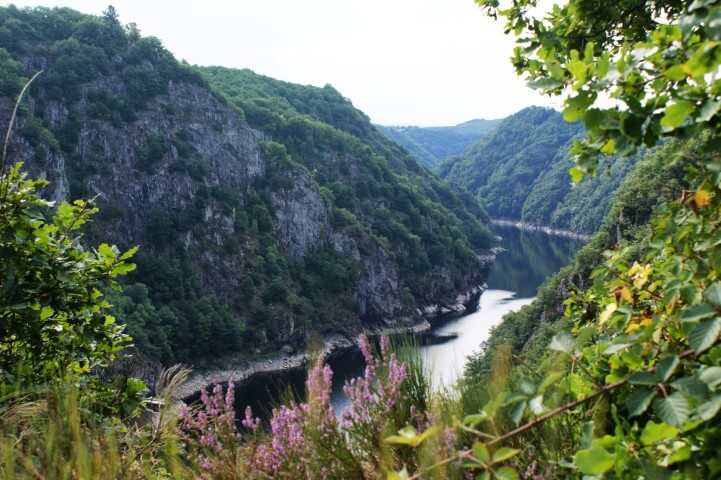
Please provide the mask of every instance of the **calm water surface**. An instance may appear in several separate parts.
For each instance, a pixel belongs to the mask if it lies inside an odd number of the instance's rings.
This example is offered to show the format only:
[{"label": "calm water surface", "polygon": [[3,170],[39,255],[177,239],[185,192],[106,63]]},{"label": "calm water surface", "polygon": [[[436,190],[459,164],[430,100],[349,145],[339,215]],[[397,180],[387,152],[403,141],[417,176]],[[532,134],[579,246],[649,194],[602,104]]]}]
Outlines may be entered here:
[{"label": "calm water surface", "polygon": [[[489,274],[487,290],[481,295],[477,309],[467,314],[447,319],[435,326],[430,334],[439,340],[419,347],[422,359],[432,373],[432,383],[436,388],[453,385],[462,373],[467,358],[479,349],[480,344],[487,338],[492,327],[500,322],[505,314],[512,310],[516,310],[532,301],[540,284],[547,278],[569,262],[583,242],[577,240],[553,236],[540,232],[525,232],[512,227],[496,227],[496,231],[502,238],[500,245],[505,251],[498,254]],[[271,407],[279,403],[279,398],[288,399],[288,389],[302,391],[305,374],[301,372],[290,372],[286,374],[254,378],[247,387],[237,389],[236,406],[243,408],[250,403],[255,413],[268,414]],[[334,372],[332,402],[336,412],[341,413],[348,404],[341,388],[347,379],[362,375],[364,364],[359,354],[352,352],[329,362]]]}]

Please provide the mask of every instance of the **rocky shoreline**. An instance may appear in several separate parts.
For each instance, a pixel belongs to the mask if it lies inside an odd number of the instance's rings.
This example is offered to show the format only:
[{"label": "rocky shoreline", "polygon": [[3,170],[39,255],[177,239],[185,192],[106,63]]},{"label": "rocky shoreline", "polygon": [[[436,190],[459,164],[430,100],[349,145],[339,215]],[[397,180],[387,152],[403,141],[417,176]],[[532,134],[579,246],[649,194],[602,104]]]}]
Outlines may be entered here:
[{"label": "rocky shoreline", "polygon": [[536,232],[542,232],[548,235],[556,236],[586,241],[590,238],[590,235],[578,232],[546,226],[522,222],[522,221],[503,219],[493,219],[492,222],[494,225],[505,226],[511,226],[522,230]]},{"label": "rocky shoreline", "polygon": [[[305,369],[311,356],[307,351],[281,357],[252,362],[231,357],[217,360],[218,366],[214,368],[202,368],[194,367],[185,382],[174,391],[174,397],[178,400],[190,399],[202,389],[215,383],[225,383],[232,379],[237,384],[241,384],[258,374],[277,374]],[[363,333],[371,336],[409,334],[424,334],[430,331],[433,323],[449,316],[459,315],[476,305],[480,296],[487,287],[485,283],[481,285],[476,285],[456,296],[455,303],[428,305],[418,309],[418,313],[422,316],[423,320],[410,327],[383,327],[367,330]],[[357,338],[350,338],[345,335],[335,334],[325,338],[320,354],[325,358],[331,358],[357,348]]]}]

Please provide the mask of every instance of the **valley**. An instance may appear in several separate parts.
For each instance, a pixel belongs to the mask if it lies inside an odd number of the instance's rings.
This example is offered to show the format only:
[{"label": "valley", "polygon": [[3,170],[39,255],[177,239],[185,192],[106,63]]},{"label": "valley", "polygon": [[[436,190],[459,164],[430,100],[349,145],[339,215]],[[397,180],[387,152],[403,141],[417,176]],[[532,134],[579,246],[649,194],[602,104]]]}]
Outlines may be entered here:
[{"label": "valley", "polygon": [[[251,17],[262,5],[224,5],[242,18],[230,33],[196,20],[185,33],[201,40],[203,54],[235,52],[240,60],[255,57],[314,85],[289,82],[236,65],[192,64],[108,6],[100,15],[62,7],[0,5],[0,131],[6,132],[0,167],[0,478],[105,479],[331,479],[370,480],[578,478],[715,478],[721,474],[717,443],[721,432],[721,79],[719,2],[598,3],[570,0],[544,14],[524,0],[503,9],[493,0],[478,0],[473,10],[516,44],[510,65],[523,85],[466,86],[470,52],[478,49],[483,78],[504,79],[489,28],[481,48],[458,44],[465,15],[444,24],[438,4],[413,3],[400,17],[395,5],[303,5],[302,18],[286,18],[286,5],[256,25]],[[423,37],[380,42],[388,19],[395,34],[425,18]],[[211,33],[241,35],[261,26],[252,42],[210,45]],[[531,89],[551,98],[558,109],[517,101]],[[418,67],[421,72],[389,96],[395,77]],[[429,113],[451,119],[446,126],[416,127],[405,118],[430,126]],[[321,82],[314,69],[355,88],[345,89]],[[319,22],[299,35],[298,20]],[[422,91],[418,101],[407,103],[412,90]],[[173,48],[189,38],[170,36]]]}]

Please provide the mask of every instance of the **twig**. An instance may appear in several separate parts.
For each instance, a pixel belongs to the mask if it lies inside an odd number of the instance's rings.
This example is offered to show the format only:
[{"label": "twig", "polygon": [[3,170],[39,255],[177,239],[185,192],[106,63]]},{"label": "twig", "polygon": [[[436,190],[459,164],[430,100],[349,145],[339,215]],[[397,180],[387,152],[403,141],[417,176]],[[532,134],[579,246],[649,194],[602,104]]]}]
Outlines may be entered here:
[{"label": "twig", "polygon": [[[538,417],[523,425],[488,442],[486,445],[492,446],[523,432],[536,425],[544,422],[558,415],[574,408],[622,386],[628,382],[628,377],[617,382],[602,387],[585,397],[557,408],[545,414]],[[696,353],[692,348],[679,354],[679,358],[686,358],[692,356]],[[655,373],[655,367],[646,371],[649,373]]]},{"label": "twig", "polygon": [[[11,135],[12,130],[19,106],[24,95],[33,81],[41,74],[45,71],[41,70],[36,73],[33,76],[23,87],[15,103],[13,111],[8,125],[3,148],[2,159],[0,165],[0,179],[5,176],[5,169],[7,165],[7,150]],[[7,192],[6,188],[2,194],[3,200]]]},{"label": "twig", "polygon": [[629,380],[624,379],[600,388],[588,396],[557,408],[545,414],[538,417],[527,423],[488,442],[486,445],[491,446],[506,440],[531,428],[534,426],[560,414],[576,407],[623,385]]}]

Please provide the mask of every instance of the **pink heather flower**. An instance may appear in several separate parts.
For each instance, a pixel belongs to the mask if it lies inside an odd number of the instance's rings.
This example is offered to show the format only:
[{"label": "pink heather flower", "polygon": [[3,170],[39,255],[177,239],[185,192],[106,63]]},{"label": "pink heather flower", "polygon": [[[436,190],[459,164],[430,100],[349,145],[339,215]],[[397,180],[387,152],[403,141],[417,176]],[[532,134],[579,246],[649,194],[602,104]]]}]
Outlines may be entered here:
[{"label": "pink heather flower", "polygon": [[252,410],[250,406],[247,406],[245,410],[245,416],[241,423],[242,426],[255,432],[259,427],[261,422],[260,418],[252,418]]},{"label": "pink heather flower", "polygon": [[228,381],[224,402],[226,408],[232,408],[234,404],[235,396],[234,388],[235,384],[233,378]]},{"label": "pink heather flower", "polygon": [[451,452],[454,450],[455,444],[457,437],[455,431],[449,427],[444,429],[443,434],[443,438],[444,444],[446,451]]},{"label": "pink heather flower", "polygon": [[[185,407],[181,408],[180,417],[179,435],[188,443],[189,451],[199,467],[204,471],[211,471],[224,451],[235,451],[240,437],[235,428],[234,395],[233,381],[228,383],[228,390],[224,397],[222,385],[214,384],[210,396],[205,388],[200,391],[200,406],[192,412]],[[213,475],[209,473],[202,478],[209,478]]]},{"label": "pink heather flower", "polygon": [[375,360],[374,359],[368,339],[364,334],[359,337],[359,348],[365,360],[367,365],[373,364]]},{"label": "pink heather flower", "polygon": [[389,346],[387,337],[383,335],[383,336],[380,337],[380,348],[382,356],[385,356],[388,350]]}]

